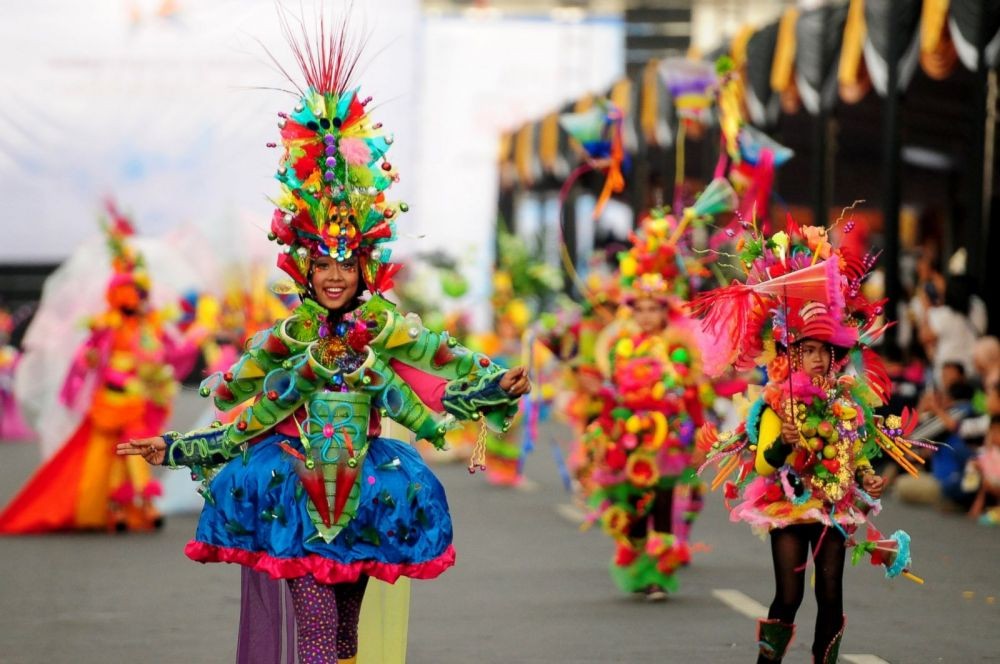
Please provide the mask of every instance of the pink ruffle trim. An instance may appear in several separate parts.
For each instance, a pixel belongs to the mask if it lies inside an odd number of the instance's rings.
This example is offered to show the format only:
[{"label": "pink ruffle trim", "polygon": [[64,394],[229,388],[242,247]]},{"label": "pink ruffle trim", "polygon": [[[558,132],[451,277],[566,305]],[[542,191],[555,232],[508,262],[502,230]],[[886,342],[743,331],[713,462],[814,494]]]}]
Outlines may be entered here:
[{"label": "pink ruffle trim", "polygon": [[350,563],[340,563],[318,555],[293,558],[276,558],[264,552],[254,552],[232,547],[221,547],[194,540],[185,546],[185,554],[194,561],[204,563],[217,562],[236,563],[260,572],[266,573],[274,579],[298,578],[310,574],[320,583],[331,584],[354,582],[362,575],[367,575],[391,584],[403,576],[416,579],[433,579],[455,564],[455,551],[452,544],[436,558],[420,563],[387,563],[371,560],[358,561]]}]

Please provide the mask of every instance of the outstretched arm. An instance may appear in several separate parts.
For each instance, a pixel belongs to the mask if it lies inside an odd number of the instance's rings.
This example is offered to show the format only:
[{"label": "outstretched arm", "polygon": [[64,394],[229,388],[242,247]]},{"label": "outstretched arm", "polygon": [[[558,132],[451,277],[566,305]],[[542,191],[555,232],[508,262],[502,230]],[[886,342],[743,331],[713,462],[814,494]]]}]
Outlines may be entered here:
[{"label": "outstretched arm", "polygon": [[119,456],[139,455],[152,465],[163,465],[171,468],[186,467],[194,469],[218,466],[241,454],[242,446],[228,438],[228,427],[211,427],[184,434],[170,432],[161,436],[129,441],[118,445],[116,451]]}]

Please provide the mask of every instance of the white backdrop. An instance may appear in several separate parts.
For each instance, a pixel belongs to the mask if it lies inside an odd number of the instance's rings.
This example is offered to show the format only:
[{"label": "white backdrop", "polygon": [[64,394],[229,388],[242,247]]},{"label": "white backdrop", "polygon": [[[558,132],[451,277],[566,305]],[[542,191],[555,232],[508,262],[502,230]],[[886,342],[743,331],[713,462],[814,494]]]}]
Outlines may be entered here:
[{"label": "white backdrop", "polygon": [[489,293],[498,188],[497,157],[500,132],[537,119],[569,101],[591,93],[605,90],[624,73],[624,27],[619,18],[599,18],[578,22],[565,22],[540,18],[496,16],[473,19],[462,16],[430,16],[424,19],[421,100],[416,206],[426,248],[444,248],[460,256],[470,282],[469,304],[482,324]]},{"label": "white backdrop", "polygon": [[[111,193],[135,216],[140,234],[154,236],[184,225],[204,254],[196,260],[207,286],[217,281],[217,264],[251,258],[273,263],[275,249],[264,239],[271,211],[266,197],[277,190],[272,177],[279,155],[264,143],[277,140],[276,113],[295,104],[291,95],[258,87],[289,87],[266,57],[258,39],[287,64],[289,59],[271,0],[129,0],[83,3],[72,0],[40,0],[6,6],[0,28],[0,198],[4,203],[0,262],[62,261],[79,243],[94,236],[101,198]],[[497,190],[496,155],[499,132],[542,115],[574,97],[604,89],[623,72],[623,24],[615,17],[576,22],[493,15],[420,16],[419,0],[354,2],[360,20],[371,32],[366,66],[358,78],[375,101],[376,117],[397,136],[391,155],[402,175],[394,195],[411,203],[411,212],[401,219],[399,254],[444,248],[459,256],[472,286],[470,301],[483,302],[489,279]],[[314,16],[314,3],[303,1],[306,20]],[[172,5],[178,11],[162,17],[158,10]],[[299,2],[287,2],[298,13]]]},{"label": "white backdrop", "polygon": [[[267,59],[259,40],[285,63],[290,63],[272,0],[115,0],[111,1],[35,0],[29,3],[6,3],[0,27],[0,196],[4,206],[0,261],[54,261],[64,259],[75,245],[95,234],[100,198],[113,193],[134,214],[141,234],[159,234],[184,222],[199,228],[215,248],[227,247],[234,259],[263,252],[272,263],[274,252],[265,239],[271,211],[266,197],[277,191],[272,176],[280,155],[264,143],[278,140],[276,112],[290,110],[296,101],[287,93],[252,88],[271,86],[292,89]],[[380,119],[400,137],[391,157],[405,175],[413,170],[417,57],[420,0],[379,0],[377,4],[355,2],[358,22],[372,28],[367,67],[358,78],[375,101]],[[314,17],[314,2],[284,3],[309,18]],[[170,16],[158,16],[158,11],[173,4],[178,10]],[[406,178],[397,189],[402,197],[409,196]]]}]

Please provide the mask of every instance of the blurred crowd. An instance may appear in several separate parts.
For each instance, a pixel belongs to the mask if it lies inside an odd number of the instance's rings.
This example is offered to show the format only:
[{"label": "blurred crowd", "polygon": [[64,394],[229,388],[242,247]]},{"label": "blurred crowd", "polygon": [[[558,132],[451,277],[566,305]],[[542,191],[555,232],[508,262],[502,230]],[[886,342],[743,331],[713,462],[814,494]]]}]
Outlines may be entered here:
[{"label": "blurred crowd", "polygon": [[988,316],[983,300],[970,293],[970,284],[965,272],[965,250],[959,250],[943,265],[934,246],[927,244],[917,259],[908,299],[900,305],[898,345],[884,349],[892,365],[896,387],[892,411],[907,405],[918,409],[921,424],[913,436],[945,443],[925,460],[929,471],[918,478],[899,477],[896,490],[903,501],[932,505],[951,511],[965,512],[985,524],[1000,524],[1000,508],[996,507],[1000,489],[1000,339],[986,334]]}]

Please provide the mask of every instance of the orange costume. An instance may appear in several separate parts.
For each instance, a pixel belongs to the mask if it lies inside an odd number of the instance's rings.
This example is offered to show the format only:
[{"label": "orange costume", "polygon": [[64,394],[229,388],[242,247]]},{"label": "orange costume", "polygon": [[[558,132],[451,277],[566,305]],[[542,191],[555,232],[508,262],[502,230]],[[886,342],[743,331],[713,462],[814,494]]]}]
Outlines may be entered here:
[{"label": "orange costume", "polygon": [[55,454],[47,460],[0,515],[0,534],[18,534],[70,530],[111,529],[145,529],[162,526],[162,519],[150,501],[160,494],[160,486],[140,457],[116,457],[115,447],[121,441],[155,435],[164,429],[176,389],[175,371],[181,375],[190,369],[196,352],[189,343],[177,343],[164,327],[159,314],[148,307],[149,283],[140,257],[127,242],[133,231],[128,221],[109,206],[112,219],[106,228],[113,257],[114,272],[106,292],[108,309],[90,322],[90,336],[78,350],[59,397],[67,407],[88,406],[81,423]]}]

